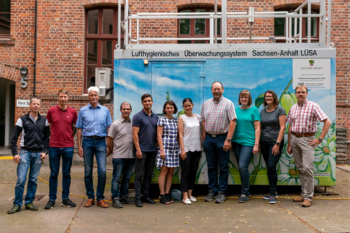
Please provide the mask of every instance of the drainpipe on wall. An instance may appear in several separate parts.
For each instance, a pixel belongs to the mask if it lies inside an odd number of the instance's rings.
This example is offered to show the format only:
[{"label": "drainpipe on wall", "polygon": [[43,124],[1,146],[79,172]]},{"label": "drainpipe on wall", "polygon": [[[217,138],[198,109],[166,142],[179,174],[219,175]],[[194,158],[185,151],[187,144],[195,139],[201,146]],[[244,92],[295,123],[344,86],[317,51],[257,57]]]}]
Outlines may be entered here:
[{"label": "drainpipe on wall", "polygon": [[33,96],[36,96],[36,78],[37,62],[37,14],[38,4],[38,0],[36,0],[35,9],[35,42],[34,46],[35,44],[34,53],[34,81]]}]

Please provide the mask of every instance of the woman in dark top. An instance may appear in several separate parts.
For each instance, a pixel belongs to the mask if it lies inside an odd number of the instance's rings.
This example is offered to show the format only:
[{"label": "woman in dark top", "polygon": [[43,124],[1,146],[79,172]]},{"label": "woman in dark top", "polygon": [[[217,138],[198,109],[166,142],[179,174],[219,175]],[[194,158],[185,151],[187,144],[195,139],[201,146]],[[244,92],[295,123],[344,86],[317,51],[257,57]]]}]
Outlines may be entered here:
[{"label": "woman in dark top", "polygon": [[265,161],[267,165],[267,170],[270,190],[269,194],[263,197],[263,199],[268,200],[270,204],[275,204],[277,195],[276,189],[277,185],[277,175],[276,166],[280,158],[284,143],[284,133],[286,125],[286,112],[283,107],[279,106],[279,102],[276,93],[273,91],[269,90],[265,92],[264,101],[264,106],[268,106],[260,111],[261,122],[261,136],[260,141],[261,151],[263,155]]}]

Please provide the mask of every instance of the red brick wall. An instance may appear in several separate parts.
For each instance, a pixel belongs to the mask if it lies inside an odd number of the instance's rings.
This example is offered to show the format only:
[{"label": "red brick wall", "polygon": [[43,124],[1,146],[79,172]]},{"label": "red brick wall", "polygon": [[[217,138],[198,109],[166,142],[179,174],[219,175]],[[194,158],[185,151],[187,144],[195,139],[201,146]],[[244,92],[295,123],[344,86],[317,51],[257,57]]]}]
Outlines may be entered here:
[{"label": "red brick wall", "polygon": [[[87,103],[87,98],[82,96],[84,92],[84,39],[85,9],[104,5],[108,6],[112,5],[117,6],[117,0],[68,0],[64,1],[48,0],[38,0],[38,34],[37,40],[38,44],[37,51],[37,81],[36,94],[43,98],[43,111],[44,115],[48,108],[56,104],[56,92],[63,87],[70,91],[71,105],[78,110]],[[33,95],[34,73],[35,0],[12,0],[11,25],[11,41],[0,41],[0,77],[16,81],[16,99],[28,99]],[[345,118],[350,119],[349,96],[348,92],[350,73],[350,50],[350,2],[346,0],[339,0],[332,3],[332,35],[331,39],[337,50],[337,65],[336,69],[337,81],[337,126],[341,125]],[[190,6],[214,6],[214,0],[130,0],[129,4],[133,13],[142,12],[176,12],[180,9]],[[140,21],[141,28],[140,37],[177,37],[177,19],[168,20],[154,20]],[[273,11],[286,5],[293,5],[300,4],[302,0],[267,0],[263,1],[239,0],[228,0],[228,11],[246,11],[248,6],[254,6],[256,11]],[[253,27],[253,36],[267,37],[274,34],[273,19],[262,18],[257,20]],[[228,37],[248,37],[248,27],[245,20],[228,19]],[[20,88],[20,81],[19,69],[22,65],[28,67],[29,86],[25,89]],[[16,118],[26,113],[27,109],[23,108],[16,108]],[[176,43],[176,41],[165,41],[156,43]],[[136,38],[136,29],[133,29],[133,38]],[[113,106],[109,104],[110,110],[113,114]],[[219,0],[219,8],[222,2]],[[136,25],[135,19],[132,25]]]},{"label": "red brick wall", "polygon": [[[346,125],[350,128],[350,122],[345,121],[350,119],[350,97],[349,93],[350,81],[350,16],[350,1],[333,1],[332,6],[332,21],[331,40],[334,44],[337,52],[336,65],[336,90],[337,118],[336,122],[337,126]],[[350,141],[350,130],[348,130],[348,141]]]}]

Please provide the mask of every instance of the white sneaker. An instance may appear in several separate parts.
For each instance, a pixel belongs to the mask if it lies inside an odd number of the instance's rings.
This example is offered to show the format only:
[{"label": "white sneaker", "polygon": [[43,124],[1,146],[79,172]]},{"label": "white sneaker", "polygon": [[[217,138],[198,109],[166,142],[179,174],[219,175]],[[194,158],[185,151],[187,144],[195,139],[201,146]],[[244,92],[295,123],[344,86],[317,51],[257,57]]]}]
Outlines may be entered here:
[{"label": "white sneaker", "polygon": [[183,203],[189,205],[191,205],[193,203],[189,200],[191,199],[189,199],[183,200]]},{"label": "white sneaker", "polygon": [[191,196],[190,199],[191,202],[196,202],[198,200],[193,196]]}]

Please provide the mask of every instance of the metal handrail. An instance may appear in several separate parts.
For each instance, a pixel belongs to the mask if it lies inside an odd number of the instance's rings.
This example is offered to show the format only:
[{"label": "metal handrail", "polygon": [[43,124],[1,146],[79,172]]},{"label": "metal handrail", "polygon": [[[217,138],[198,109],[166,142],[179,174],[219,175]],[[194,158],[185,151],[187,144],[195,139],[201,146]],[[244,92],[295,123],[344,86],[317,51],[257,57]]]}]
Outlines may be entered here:
[{"label": "metal handrail", "polygon": [[[176,41],[181,40],[200,40],[198,41],[209,40],[212,45],[213,43],[213,23],[214,19],[222,19],[222,29],[221,38],[217,38],[224,44],[226,44],[227,40],[246,40],[246,37],[233,37],[227,38],[226,18],[240,19],[254,18],[285,18],[285,37],[274,37],[278,40],[284,39],[288,43],[303,43],[306,39],[308,44],[317,39],[311,37],[311,18],[319,18],[319,28],[318,32],[319,43],[327,43],[328,47],[330,45],[331,7],[331,0],[307,0],[297,7],[295,11],[290,13],[286,11],[274,12],[255,12],[255,14],[248,15],[247,12],[226,12],[227,0],[222,0],[222,12],[217,12],[216,16],[213,12],[188,12],[166,13],[147,13],[141,12],[133,15],[128,4],[128,0],[124,0],[127,11],[125,12],[124,23],[122,23],[118,16],[118,22],[121,26],[124,32],[124,43],[126,47],[129,43],[129,41],[139,43],[139,41],[168,41],[172,40]],[[140,38],[139,33],[139,19],[210,19],[210,36],[205,38],[168,38],[157,38],[147,37]],[[303,38],[301,33],[297,33],[297,27],[294,27],[293,36],[292,35],[292,21],[294,18],[294,25],[299,24],[299,32],[302,32],[302,23],[304,18],[307,18],[307,36]],[[320,3],[320,9],[319,14],[311,14],[311,3]],[[132,20],[136,20],[137,33],[136,40],[132,38]],[[252,40],[261,40],[268,39],[271,37],[253,37]],[[303,14],[303,9],[307,4],[307,14]],[[118,27],[118,44],[120,44],[120,31]],[[328,12],[326,12],[326,1],[328,1]],[[326,34],[326,21],[328,22]],[[120,4],[120,0],[118,0],[118,4]]]}]

